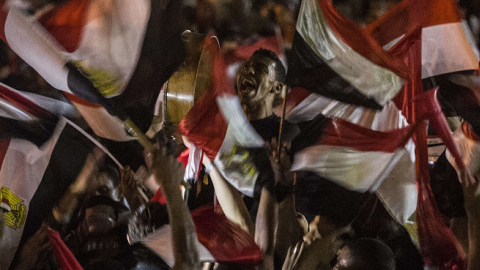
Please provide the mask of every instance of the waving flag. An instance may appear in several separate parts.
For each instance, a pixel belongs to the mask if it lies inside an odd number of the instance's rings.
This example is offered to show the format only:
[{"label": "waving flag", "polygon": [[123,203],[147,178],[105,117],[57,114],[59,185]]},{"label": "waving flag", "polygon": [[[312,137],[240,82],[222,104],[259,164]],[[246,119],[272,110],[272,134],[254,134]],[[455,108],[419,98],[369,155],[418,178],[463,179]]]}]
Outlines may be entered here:
[{"label": "waving flag", "polygon": [[[330,180],[350,189],[362,191],[375,190],[378,196],[395,219],[402,224],[409,223],[409,219],[415,211],[417,203],[417,190],[415,174],[415,146],[412,140],[390,152],[378,151],[367,151],[351,148],[359,140],[347,136],[342,138],[343,146],[337,145],[320,145],[322,140],[318,138],[312,147],[304,150],[298,154],[297,165],[316,172]],[[319,115],[323,115],[331,119],[339,118],[350,123],[354,124],[354,132],[360,132],[364,140],[374,142],[390,132],[396,133],[405,128],[409,128],[409,123],[404,115],[392,101],[388,102],[381,110],[375,110],[338,101],[307,91],[301,88],[294,88],[289,94],[287,101],[287,119],[303,127],[302,122],[309,122]],[[418,74],[413,71],[412,61],[418,58],[416,53],[421,37],[421,32],[417,30],[408,35],[389,52],[397,58],[403,58],[408,67],[412,69],[412,74]],[[365,159],[370,155],[381,155],[389,158],[380,161],[376,159]],[[371,174],[357,174],[358,170],[362,171],[372,166]],[[411,81],[406,81],[402,88],[413,86]],[[308,135],[310,131],[303,128],[301,133]],[[322,151],[322,155],[313,154],[316,151]],[[322,125],[315,129],[323,129],[327,127]],[[334,157],[339,160],[334,162]],[[363,133],[363,128],[367,130]],[[323,134],[321,130],[318,134]],[[380,147],[381,143],[377,141]]]},{"label": "waving flag", "polygon": [[302,2],[299,16],[297,21],[296,32],[289,60],[289,70],[287,76],[287,83],[291,88],[300,87],[312,92],[346,103],[358,105],[374,109],[380,109],[399,92],[402,85],[402,78],[406,79],[410,77],[407,68],[401,60],[392,57],[381,48],[379,44],[368,35],[357,25],[336,12],[330,0],[306,0]]},{"label": "waving flag", "polygon": [[[64,119],[58,117],[43,107],[38,106],[35,100],[1,84],[0,87],[0,121],[2,125],[0,131],[0,205],[5,221],[4,234],[0,242],[0,248],[2,252],[0,259],[0,268],[7,269],[15,256],[18,246],[24,243],[36,232],[54,205],[64,193],[68,187],[75,179],[93,145],[87,138]],[[51,105],[55,100],[48,101],[44,99],[43,104]],[[71,149],[75,149],[75,155],[71,154]],[[7,127],[2,124],[9,123]]]},{"label": "waving flag", "polygon": [[253,155],[249,154],[252,148],[264,147],[264,141],[250,124],[243,111],[237,96],[233,92],[233,86],[228,79],[223,59],[220,55],[217,40],[211,37],[206,40],[213,59],[213,67],[210,87],[194,105],[181,122],[178,127],[179,132],[188,138],[191,143],[203,150],[206,155],[211,159],[227,181],[244,194],[253,197],[255,186],[259,177],[259,173],[254,164]]},{"label": "waving flag", "polygon": [[[0,35],[15,52],[38,72],[54,87],[85,100],[69,97],[98,135],[112,140],[123,141],[132,139],[124,130],[122,121],[110,114],[119,114],[128,115],[144,132],[150,126],[156,101],[162,85],[172,74],[184,59],[184,47],[181,38],[181,1],[164,0],[160,1],[144,0],[139,1],[79,0],[71,0],[41,17],[37,22],[34,17],[28,17],[22,9],[14,6],[4,7],[2,14],[4,24],[0,28]],[[91,103],[99,104],[105,107],[98,106]]]},{"label": "waving flag", "polygon": [[474,44],[469,42],[465,33],[469,33],[468,26],[462,20],[461,12],[455,0],[404,0],[368,26],[365,30],[368,33],[383,46],[390,47],[404,35],[411,31],[417,26],[422,26],[422,78],[426,78],[442,74],[466,70],[478,70],[478,50]]}]

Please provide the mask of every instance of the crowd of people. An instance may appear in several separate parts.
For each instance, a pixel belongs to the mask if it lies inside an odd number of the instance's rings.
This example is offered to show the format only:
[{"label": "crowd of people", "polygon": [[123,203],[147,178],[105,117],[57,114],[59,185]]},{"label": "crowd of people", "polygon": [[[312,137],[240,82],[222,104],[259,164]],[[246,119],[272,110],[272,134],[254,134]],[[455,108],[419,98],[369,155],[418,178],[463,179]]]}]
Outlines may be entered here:
[{"label": "crowd of people", "polygon": [[[445,152],[435,157],[430,166],[431,187],[444,222],[455,236],[461,259],[448,265],[435,265],[424,258],[416,230],[399,223],[376,193],[350,190],[312,172],[291,170],[294,155],[316,142],[328,119],[322,114],[307,122],[295,123],[283,119],[281,107],[287,92],[287,61],[293,41],[300,0],[188,1],[182,11],[185,29],[204,34],[215,32],[218,37],[228,74],[235,83],[235,90],[246,118],[265,143],[264,147],[255,149],[236,149],[238,155],[252,160],[257,178],[253,193],[248,197],[226,180],[221,168],[204,154],[194,180],[184,179],[187,163],[184,155],[193,143],[171,123],[165,122],[151,140],[155,147],[144,150],[142,158],[120,168],[99,148],[95,148],[87,157],[80,172],[45,217],[35,234],[21,243],[9,268],[18,270],[37,269],[204,269],[361,270],[480,269],[480,188],[478,182],[469,183],[468,176],[449,163]],[[39,94],[63,101],[68,100],[9,49],[7,44],[2,44],[0,74],[2,83],[20,90]],[[361,26],[365,26],[395,5],[397,1],[367,1],[343,0],[333,2],[337,10]],[[477,43],[480,35],[480,4],[473,0],[460,3]],[[278,52],[259,47],[244,60],[236,53],[237,48],[250,45],[263,38],[275,36],[279,45]],[[452,132],[461,125],[462,116],[454,110],[460,105],[440,100],[452,122]],[[25,0],[33,13],[49,5],[63,5],[63,0]],[[52,231],[57,231],[62,242],[63,258],[59,254],[59,249],[52,241]],[[6,209],[0,203],[0,242],[4,231]],[[480,136],[478,123],[471,121],[470,130],[474,137]],[[77,115],[73,120],[88,131],[88,124]]]}]

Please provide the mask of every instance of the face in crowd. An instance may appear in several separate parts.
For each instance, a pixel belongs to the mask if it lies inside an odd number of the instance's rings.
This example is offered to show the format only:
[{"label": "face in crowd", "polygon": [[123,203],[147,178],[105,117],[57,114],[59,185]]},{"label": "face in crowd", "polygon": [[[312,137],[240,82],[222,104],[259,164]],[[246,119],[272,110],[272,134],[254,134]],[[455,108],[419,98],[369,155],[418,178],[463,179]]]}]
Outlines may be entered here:
[{"label": "face in crowd", "polygon": [[242,66],[237,73],[237,89],[239,98],[242,105],[246,106],[248,110],[252,111],[265,110],[269,113],[279,103],[278,101],[282,99],[282,94],[285,83],[285,70],[282,63],[278,59],[273,52],[261,49],[255,52]]}]

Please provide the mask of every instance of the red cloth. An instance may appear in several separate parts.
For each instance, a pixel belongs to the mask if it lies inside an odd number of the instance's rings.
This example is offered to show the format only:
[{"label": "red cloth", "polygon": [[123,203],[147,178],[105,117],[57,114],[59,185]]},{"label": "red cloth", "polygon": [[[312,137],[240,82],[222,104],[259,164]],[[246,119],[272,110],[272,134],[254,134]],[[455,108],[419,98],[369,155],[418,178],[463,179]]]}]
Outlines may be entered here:
[{"label": "red cloth", "polygon": [[219,108],[216,99],[219,96],[226,94],[234,95],[233,86],[227,77],[225,65],[221,54],[219,50],[217,41],[211,37],[207,36],[205,40],[205,47],[210,53],[213,60],[211,84],[209,88],[194,105],[180,123],[178,127],[179,133],[186,137],[194,144],[204,151],[208,158],[214,160],[223,142],[227,129],[227,125]]},{"label": "red cloth", "polygon": [[[431,266],[437,266],[441,270],[458,270],[465,269],[465,255],[458,241],[451,231],[446,225],[439,211],[432,192],[430,184],[428,161],[428,155],[427,134],[425,128],[416,128],[415,133],[418,198],[416,217],[418,232],[422,255],[426,265]],[[398,108],[400,108],[410,124],[423,124],[416,122],[424,121],[419,114],[419,106],[423,105],[418,102],[412,102],[415,96],[423,93],[423,87],[421,77],[421,28],[417,27],[389,51],[391,54],[395,54],[404,58],[405,62],[411,70],[413,77],[411,81],[406,81],[400,93],[395,97],[394,101]]]},{"label": "red cloth", "polygon": [[50,244],[53,249],[59,264],[60,268],[63,270],[81,270],[83,269],[76,259],[72,253],[65,244],[60,237],[58,232],[48,228],[47,234],[48,233],[49,240]]},{"label": "red cloth", "polygon": [[39,21],[45,28],[62,46],[67,52],[74,52],[80,44],[84,27],[86,23],[89,5],[90,5],[90,0],[70,0],[59,7],[55,8],[39,19]]},{"label": "red cloth", "polygon": [[360,151],[373,151],[394,153],[398,149],[402,147],[407,143],[411,136],[412,126],[410,126],[385,132],[376,131],[360,126],[339,118],[332,119],[334,120],[329,120],[322,132],[322,135],[318,144],[321,145],[330,145],[335,146],[350,147]]},{"label": "red cloth", "polygon": [[347,44],[355,51],[375,64],[388,69],[404,79],[410,79],[410,72],[404,63],[402,58],[398,58],[393,55],[387,53],[383,49],[373,37],[357,24],[337,12],[336,11],[331,0],[318,0],[326,20],[333,31]]},{"label": "red cloth", "polygon": [[155,194],[151,200],[151,202],[157,202],[161,204],[166,205],[167,203],[166,198],[164,194],[163,189],[160,187]]},{"label": "red cloth", "polygon": [[252,237],[237,225],[229,221],[224,214],[216,212],[213,205],[208,205],[197,208],[192,212],[192,217],[194,221],[199,242],[207,248],[218,263],[233,263],[245,266],[255,266],[261,264],[263,261],[262,253]]}]

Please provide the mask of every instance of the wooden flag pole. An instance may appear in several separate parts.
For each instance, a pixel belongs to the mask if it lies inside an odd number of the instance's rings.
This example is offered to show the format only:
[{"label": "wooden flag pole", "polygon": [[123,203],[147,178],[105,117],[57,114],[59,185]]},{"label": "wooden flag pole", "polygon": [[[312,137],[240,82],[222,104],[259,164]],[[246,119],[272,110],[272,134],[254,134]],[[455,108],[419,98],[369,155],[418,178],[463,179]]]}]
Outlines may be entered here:
[{"label": "wooden flag pole", "polygon": [[[124,124],[130,134],[135,135],[136,135],[137,139],[137,140],[148,152],[153,153],[154,149],[155,149],[154,146],[146,136],[130,118],[126,119],[128,120],[125,120]],[[185,189],[186,190],[187,190],[191,189],[191,185],[182,179],[181,184]]]}]

